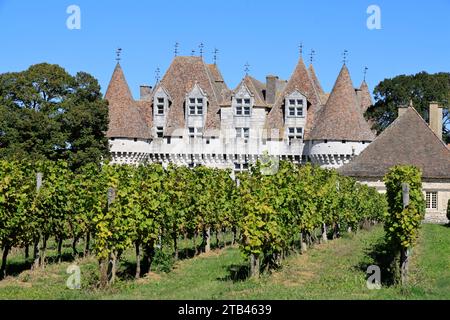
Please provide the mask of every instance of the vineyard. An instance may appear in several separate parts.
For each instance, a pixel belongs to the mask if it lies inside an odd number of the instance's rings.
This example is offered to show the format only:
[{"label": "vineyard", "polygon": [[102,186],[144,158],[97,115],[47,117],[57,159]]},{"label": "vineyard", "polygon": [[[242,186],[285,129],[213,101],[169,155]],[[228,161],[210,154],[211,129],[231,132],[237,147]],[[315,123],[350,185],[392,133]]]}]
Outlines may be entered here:
[{"label": "vineyard", "polygon": [[[194,169],[171,166],[165,168],[157,164],[136,166],[88,165],[73,173],[64,161],[31,163],[0,161],[0,242],[3,252],[0,278],[5,277],[8,253],[14,248],[23,248],[26,258],[33,256],[32,269],[44,268],[47,262],[46,252],[49,241],[56,243],[60,262],[62,243],[70,239],[75,255],[94,255],[99,263],[99,286],[104,287],[114,283],[123,252],[131,248],[135,251],[137,263],[135,273],[136,279],[150,271],[156,254],[162,247],[170,249],[175,260],[179,257],[179,242],[192,241],[196,255],[210,251],[213,235],[218,246],[226,246],[225,235],[231,236],[231,243],[237,243],[242,254],[249,262],[251,277],[258,277],[260,273],[278,268],[292,252],[304,253],[313,243],[324,242],[339,237],[342,232],[355,231],[364,224],[373,224],[382,220],[387,210],[387,201],[376,190],[360,184],[350,178],[340,176],[334,171],[309,166],[298,166],[282,161],[276,174],[264,176],[264,165],[258,164],[248,172],[240,173],[233,177],[230,171],[198,167]],[[85,245],[83,252],[77,252],[77,244],[81,239]]]}]

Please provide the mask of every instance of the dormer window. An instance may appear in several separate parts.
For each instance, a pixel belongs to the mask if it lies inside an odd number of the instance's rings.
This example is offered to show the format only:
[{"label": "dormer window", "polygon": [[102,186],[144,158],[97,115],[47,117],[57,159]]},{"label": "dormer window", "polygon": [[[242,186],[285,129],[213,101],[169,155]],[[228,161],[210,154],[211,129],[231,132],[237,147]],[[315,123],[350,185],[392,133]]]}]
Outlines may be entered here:
[{"label": "dormer window", "polygon": [[157,127],[156,130],[156,134],[158,138],[163,138],[164,135],[163,131],[163,127]]},{"label": "dormer window", "polygon": [[[185,112],[186,118],[191,117],[191,120],[195,122],[197,118],[200,119],[198,116],[203,116],[207,114],[208,102],[207,96],[205,92],[201,88],[197,82],[191,91],[186,95],[185,106]],[[197,125],[199,124],[194,124]]]},{"label": "dormer window", "polygon": [[203,115],[203,113],[204,107],[203,109],[204,103],[204,99],[202,98],[189,98],[189,107],[188,105],[189,111],[189,115]]},{"label": "dormer window", "polygon": [[288,113],[289,117],[303,117],[304,115],[304,111],[303,113],[304,107],[304,100],[302,99],[288,99]]},{"label": "dormer window", "polygon": [[291,93],[285,97],[285,117],[288,118],[304,118],[306,117],[307,109],[307,101],[306,96],[301,93],[300,91],[296,90],[295,91]]},{"label": "dormer window", "polygon": [[164,98],[157,98],[156,113],[158,115],[164,115],[165,103]]},{"label": "dormer window", "polygon": [[154,120],[156,124],[157,122],[157,126],[163,125],[165,121],[165,115],[168,113],[169,109],[170,101],[171,99],[167,91],[161,86],[156,90],[153,100],[153,110]]},{"label": "dormer window", "polygon": [[251,99],[245,99],[237,98],[236,101],[236,115],[239,116],[250,116],[251,114]]}]

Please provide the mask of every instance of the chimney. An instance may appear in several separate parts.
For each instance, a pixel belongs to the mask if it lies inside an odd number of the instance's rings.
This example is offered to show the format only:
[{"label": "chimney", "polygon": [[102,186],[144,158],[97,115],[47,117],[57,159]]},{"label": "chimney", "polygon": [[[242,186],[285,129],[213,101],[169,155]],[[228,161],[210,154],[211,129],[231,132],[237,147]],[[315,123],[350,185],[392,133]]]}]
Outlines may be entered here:
[{"label": "chimney", "polygon": [[441,141],[442,139],[443,113],[442,107],[436,102],[432,102],[430,103],[429,114],[429,123],[430,127],[433,131],[439,138]]},{"label": "chimney", "polygon": [[278,76],[268,75],[266,78],[266,102],[269,104],[274,104],[277,90],[277,83],[279,79],[279,77]]},{"label": "chimney", "polygon": [[145,101],[151,100],[150,99],[150,98],[152,91],[152,87],[147,85],[141,85],[140,88],[140,100]]}]

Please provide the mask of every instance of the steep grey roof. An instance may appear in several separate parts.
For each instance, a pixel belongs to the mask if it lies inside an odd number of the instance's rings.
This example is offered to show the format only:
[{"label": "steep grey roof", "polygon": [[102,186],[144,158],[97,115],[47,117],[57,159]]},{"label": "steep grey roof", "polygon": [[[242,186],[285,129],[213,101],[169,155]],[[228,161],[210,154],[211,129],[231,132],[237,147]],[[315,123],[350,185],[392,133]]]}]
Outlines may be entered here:
[{"label": "steep grey roof", "polygon": [[336,140],[359,141],[373,141],[375,137],[371,131],[369,125],[362,115],[360,104],[356,95],[348,69],[344,64],[326,104],[318,114],[318,118],[307,140]]},{"label": "steep grey roof", "polygon": [[337,170],[342,174],[355,177],[369,177],[380,178],[384,176],[390,168],[396,165],[413,165],[419,167],[423,173],[423,178],[434,179],[450,179],[450,151],[447,147],[435,134],[419,114],[413,107],[409,107],[404,114],[398,118],[386,129],[358,156],[353,161]]},{"label": "steep grey roof", "polygon": [[115,68],[105,96],[105,98],[109,103],[109,122],[107,134],[107,138],[134,138],[149,139],[151,136],[150,132],[151,122],[151,118],[147,120],[146,112],[133,98],[122,69],[119,63],[118,63]]}]

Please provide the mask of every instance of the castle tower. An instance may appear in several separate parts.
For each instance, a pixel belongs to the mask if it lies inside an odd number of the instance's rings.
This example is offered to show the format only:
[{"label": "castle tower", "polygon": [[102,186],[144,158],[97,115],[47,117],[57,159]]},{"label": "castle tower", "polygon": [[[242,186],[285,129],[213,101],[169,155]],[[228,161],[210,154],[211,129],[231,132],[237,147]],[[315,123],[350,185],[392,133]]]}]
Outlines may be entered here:
[{"label": "castle tower", "polygon": [[133,98],[122,69],[120,63],[117,63],[107,90],[105,97],[109,104],[109,124],[107,134],[112,160],[115,163],[128,164],[137,164],[143,161],[148,155],[150,146],[149,141],[150,137],[150,130],[145,120],[146,116],[145,114],[149,109],[140,101],[135,101]]},{"label": "castle tower", "polygon": [[332,168],[337,168],[348,162],[357,155],[362,152],[375,137],[370,128],[361,111],[361,105],[354,88],[347,66],[344,64],[342,68],[326,104],[320,111],[308,138],[309,142],[309,154],[312,162],[323,167]]}]

